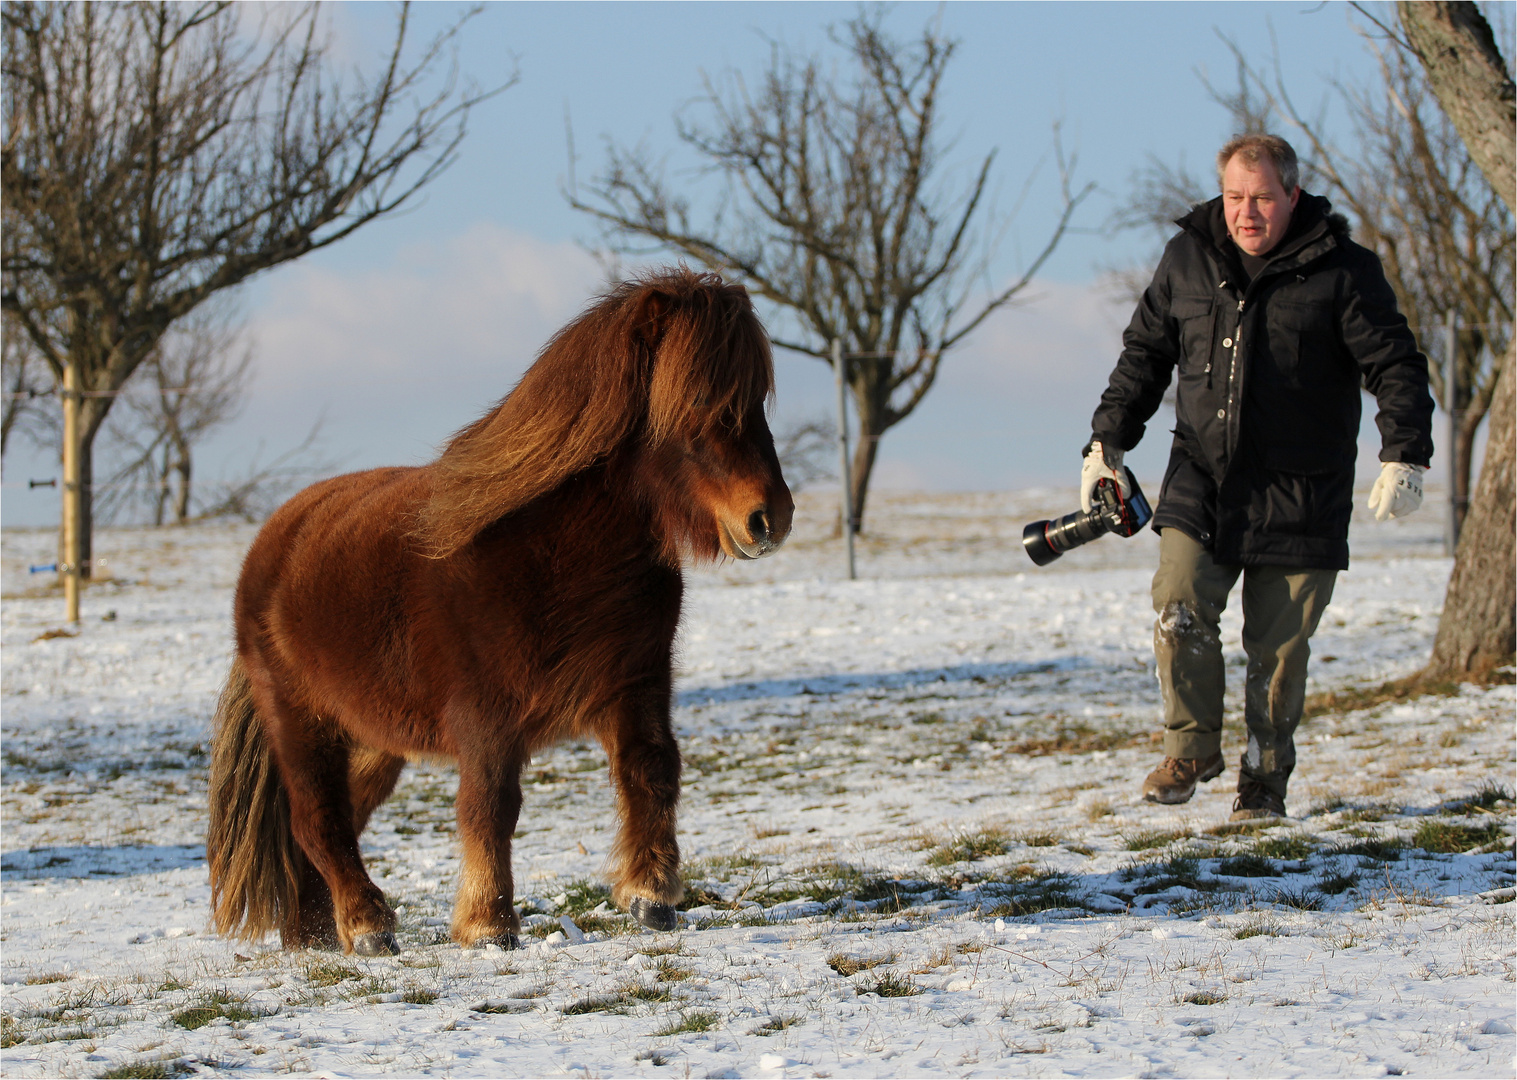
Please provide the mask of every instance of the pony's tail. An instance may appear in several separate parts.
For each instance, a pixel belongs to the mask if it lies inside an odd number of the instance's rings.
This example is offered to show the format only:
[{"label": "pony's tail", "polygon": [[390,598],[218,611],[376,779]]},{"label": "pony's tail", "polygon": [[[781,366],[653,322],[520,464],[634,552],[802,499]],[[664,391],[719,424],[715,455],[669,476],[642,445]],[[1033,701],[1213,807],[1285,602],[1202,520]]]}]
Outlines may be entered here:
[{"label": "pony's tail", "polygon": [[270,743],[255,708],[248,677],[239,658],[234,661],[217,707],[211,752],[207,856],[212,894],[212,913],[218,933],[254,941],[270,930],[283,929],[297,912],[299,883],[304,855],[295,840],[290,825],[290,809]]}]

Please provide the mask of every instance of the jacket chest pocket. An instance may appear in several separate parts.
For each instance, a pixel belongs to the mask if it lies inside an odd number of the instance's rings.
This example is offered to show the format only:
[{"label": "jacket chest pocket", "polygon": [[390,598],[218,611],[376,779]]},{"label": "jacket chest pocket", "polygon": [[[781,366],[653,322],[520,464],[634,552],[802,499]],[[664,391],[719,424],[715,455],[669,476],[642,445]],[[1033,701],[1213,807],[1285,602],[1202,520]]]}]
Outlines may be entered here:
[{"label": "jacket chest pocket", "polygon": [[1210,361],[1215,317],[1215,305],[1211,296],[1175,296],[1171,302],[1170,314],[1177,324],[1179,352],[1179,365],[1182,373],[1201,373]]},{"label": "jacket chest pocket", "polygon": [[1290,380],[1300,383],[1317,383],[1333,381],[1343,373],[1334,311],[1330,302],[1286,301],[1277,299],[1270,302],[1267,310],[1266,325],[1268,351],[1280,373]]}]

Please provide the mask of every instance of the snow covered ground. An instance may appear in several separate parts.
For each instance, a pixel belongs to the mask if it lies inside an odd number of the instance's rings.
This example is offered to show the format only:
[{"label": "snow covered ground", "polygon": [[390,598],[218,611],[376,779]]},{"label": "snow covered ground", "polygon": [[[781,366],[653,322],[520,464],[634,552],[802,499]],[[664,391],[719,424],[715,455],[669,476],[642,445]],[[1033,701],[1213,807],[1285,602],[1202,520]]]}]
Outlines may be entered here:
[{"label": "snow covered ground", "polygon": [[[1229,715],[1229,771],[1180,808],[1143,804],[1138,784],[1159,758],[1147,593],[1157,538],[1105,539],[1038,571],[1019,550],[1022,523],[1074,507],[1072,491],[875,498],[856,582],[843,581],[832,511],[819,495],[802,498],[795,539],[772,560],[693,571],[683,632],[676,722],[687,764],[680,828],[690,892],[681,931],[642,933],[609,907],[598,873],[612,838],[611,797],[599,747],[566,745],[532,763],[515,859],[528,948],[461,951],[446,935],[457,868],[449,768],[414,765],[364,837],[370,870],[399,910],[403,956],[370,960],[221,941],[209,929],[203,846],[207,725],[230,652],[229,600],[249,527],[105,531],[97,541],[111,578],[89,589],[79,636],[54,636],[62,603],[25,570],[50,557],[49,533],[3,533],[3,847],[0,943],[4,1076],[364,1075],[750,1077],[945,1075],[1512,1076],[1515,1052],[1513,855],[1514,697],[1510,686],[1314,718],[1303,726],[1289,822],[1262,829],[1227,825],[1242,721]],[[1404,523],[1355,522],[1354,557],[1314,644],[1314,689],[1369,685],[1414,670],[1428,654],[1448,569],[1433,507]],[[1228,611],[1229,673],[1242,676],[1236,609]]]}]

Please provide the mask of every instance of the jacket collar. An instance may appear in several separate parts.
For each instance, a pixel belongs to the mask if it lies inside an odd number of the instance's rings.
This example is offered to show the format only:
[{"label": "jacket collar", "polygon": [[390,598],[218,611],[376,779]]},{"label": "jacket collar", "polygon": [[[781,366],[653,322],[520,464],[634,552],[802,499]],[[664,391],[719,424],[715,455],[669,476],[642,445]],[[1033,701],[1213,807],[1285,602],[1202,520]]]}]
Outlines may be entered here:
[{"label": "jacket collar", "polygon": [[[1302,266],[1335,247],[1340,239],[1348,236],[1348,223],[1341,215],[1333,213],[1328,199],[1302,191],[1285,236],[1268,257],[1268,264],[1259,277]],[[1244,277],[1238,250],[1227,230],[1222,199],[1220,195],[1205,203],[1198,204],[1175,223],[1196,238],[1218,263],[1225,275],[1241,281]]]}]

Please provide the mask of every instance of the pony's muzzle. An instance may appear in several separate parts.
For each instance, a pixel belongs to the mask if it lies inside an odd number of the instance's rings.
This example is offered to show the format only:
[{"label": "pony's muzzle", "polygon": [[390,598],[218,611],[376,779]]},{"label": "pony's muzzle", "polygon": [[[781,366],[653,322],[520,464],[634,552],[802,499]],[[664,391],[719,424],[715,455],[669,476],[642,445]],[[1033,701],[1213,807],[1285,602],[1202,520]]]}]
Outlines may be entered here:
[{"label": "pony's muzzle", "polygon": [[736,529],[724,521],[720,523],[722,546],[731,557],[748,560],[760,558],[770,554],[779,548],[788,534],[790,526],[790,514],[773,514],[768,504],[753,508],[748,514],[741,529]]}]

